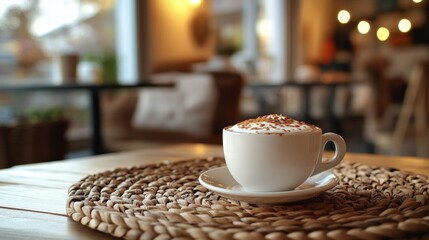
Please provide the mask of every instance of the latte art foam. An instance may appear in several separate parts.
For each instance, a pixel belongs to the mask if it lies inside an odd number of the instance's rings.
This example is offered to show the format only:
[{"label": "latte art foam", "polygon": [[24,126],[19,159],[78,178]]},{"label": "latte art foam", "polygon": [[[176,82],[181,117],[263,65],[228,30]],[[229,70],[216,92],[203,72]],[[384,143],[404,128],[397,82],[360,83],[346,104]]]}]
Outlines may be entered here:
[{"label": "latte art foam", "polygon": [[313,125],[300,121],[282,115],[274,114],[263,116],[254,119],[250,119],[236,124],[228,128],[227,130],[235,132],[244,133],[251,133],[274,134],[284,134],[288,133],[309,132],[319,129],[319,128]]}]

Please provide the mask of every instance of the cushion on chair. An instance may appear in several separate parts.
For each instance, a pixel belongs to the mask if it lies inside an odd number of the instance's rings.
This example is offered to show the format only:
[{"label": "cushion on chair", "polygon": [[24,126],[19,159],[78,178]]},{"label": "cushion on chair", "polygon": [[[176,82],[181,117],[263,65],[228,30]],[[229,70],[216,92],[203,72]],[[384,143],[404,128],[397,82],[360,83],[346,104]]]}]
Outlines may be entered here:
[{"label": "cushion on chair", "polygon": [[139,97],[132,121],[133,127],[138,130],[160,130],[170,132],[180,133],[197,137],[208,137],[212,132],[213,117],[217,98],[217,92],[214,81],[210,75],[206,74],[198,74],[176,73],[173,74],[154,76],[154,81],[162,81],[171,80],[175,83],[175,87],[171,89],[144,89],[139,91]]}]

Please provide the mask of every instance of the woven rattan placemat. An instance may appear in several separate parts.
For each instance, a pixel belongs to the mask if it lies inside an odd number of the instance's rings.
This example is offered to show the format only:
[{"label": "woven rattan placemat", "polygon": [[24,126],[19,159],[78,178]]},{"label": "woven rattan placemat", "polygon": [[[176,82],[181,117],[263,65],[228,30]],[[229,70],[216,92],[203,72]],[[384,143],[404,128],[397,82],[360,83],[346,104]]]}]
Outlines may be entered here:
[{"label": "woven rattan placemat", "polygon": [[121,168],[89,176],[69,188],[69,198],[67,204],[67,213],[73,220],[96,230],[127,239],[258,239],[371,239],[398,238],[429,238],[429,177],[408,173],[396,170],[357,164],[342,164],[333,171],[340,179],[340,185],[314,198],[299,202],[280,205],[259,206],[223,198],[207,190],[198,183],[198,176],[207,169],[224,165],[224,158],[210,158],[188,161],[154,164],[137,167]]}]

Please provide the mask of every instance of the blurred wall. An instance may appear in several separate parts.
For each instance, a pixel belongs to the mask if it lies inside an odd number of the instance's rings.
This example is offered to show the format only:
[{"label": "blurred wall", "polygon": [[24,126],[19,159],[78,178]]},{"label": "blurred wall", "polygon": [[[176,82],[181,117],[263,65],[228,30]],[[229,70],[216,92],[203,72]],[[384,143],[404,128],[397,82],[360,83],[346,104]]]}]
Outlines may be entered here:
[{"label": "blurred wall", "polygon": [[202,0],[201,4],[196,6],[191,4],[189,0],[151,0],[148,5],[149,33],[149,38],[150,70],[155,71],[158,69],[165,69],[167,65],[173,65],[176,63],[191,62],[197,60],[207,60],[213,55],[215,38],[214,36],[213,23],[212,4],[211,0]]},{"label": "blurred wall", "polygon": [[323,44],[328,36],[332,32],[335,25],[336,15],[334,4],[335,0],[321,0],[317,1],[311,0],[301,0],[301,12],[300,21],[301,27],[300,41],[302,44],[300,51],[302,55],[301,63],[313,63],[319,61],[322,50]]}]

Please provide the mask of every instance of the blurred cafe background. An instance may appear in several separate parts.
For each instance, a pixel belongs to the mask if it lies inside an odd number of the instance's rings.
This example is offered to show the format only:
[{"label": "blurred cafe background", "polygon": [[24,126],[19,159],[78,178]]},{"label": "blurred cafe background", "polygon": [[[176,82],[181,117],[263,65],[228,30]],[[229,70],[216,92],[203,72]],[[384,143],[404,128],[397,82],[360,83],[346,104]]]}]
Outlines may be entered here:
[{"label": "blurred cafe background", "polygon": [[[193,142],[213,144],[222,144],[222,128],[245,119],[271,113],[283,114],[318,125],[325,131],[334,131],[345,137],[350,152],[358,152],[429,157],[429,68],[429,5],[427,0],[209,0],[0,0],[0,168],[25,163],[73,158],[95,154],[91,150],[92,128],[91,119],[97,118],[103,142],[103,153],[152,147],[172,143]],[[94,111],[90,92],[95,89],[100,93],[96,100],[101,111]],[[139,83],[170,83],[169,87],[137,87]],[[71,90],[59,90],[62,86],[69,86]],[[122,84],[136,87],[121,89]]]}]

